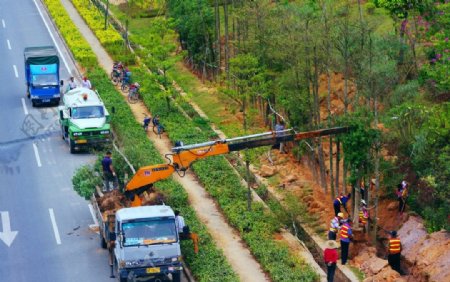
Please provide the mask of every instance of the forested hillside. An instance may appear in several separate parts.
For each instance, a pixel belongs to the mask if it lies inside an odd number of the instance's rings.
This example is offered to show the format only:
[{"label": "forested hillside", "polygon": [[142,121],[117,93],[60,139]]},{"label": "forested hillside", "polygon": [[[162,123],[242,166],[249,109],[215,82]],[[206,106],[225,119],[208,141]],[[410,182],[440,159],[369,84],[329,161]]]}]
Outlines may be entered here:
[{"label": "forested hillside", "polygon": [[[299,129],[308,129],[339,125],[351,125],[356,129],[349,135],[334,142],[343,142],[344,172],[344,187],[337,187],[332,179],[340,176],[325,168],[322,144],[318,141],[314,144],[316,157],[321,167],[321,182],[324,189],[331,189],[333,195],[363,180],[376,177],[376,190],[391,191],[404,178],[413,184],[408,202],[426,219],[429,230],[449,229],[449,208],[450,148],[448,144],[450,116],[449,96],[450,82],[449,78],[450,50],[449,35],[450,5],[444,1],[267,1],[175,1],[167,0],[167,14],[173,20],[181,45],[186,52],[185,60],[199,76],[226,85],[224,92],[240,103],[246,121],[256,110],[269,123],[271,113],[268,109],[268,101],[286,117],[290,126]],[[344,82],[343,93],[338,102],[331,99],[336,91],[331,78],[339,72]],[[382,148],[397,157],[388,162],[381,155]],[[376,195],[369,195],[368,200],[377,202]],[[320,111],[320,104],[326,105],[326,111]]]},{"label": "forested hillside", "polygon": [[[315,221],[313,231],[323,237],[332,216],[332,202],[338,195],[351,193],[353,197],[346,213],[357,226],[362,197],[370,207],[369,236],[359,228],[354,244],[352,265],[362,269],[370,279],[378,273],[364,268],[364,259],[370,268],[387,262],[383,259],[389,230],[412,230],[423,237],[406,239],[421,243],[407,248],[410,278],[425,280],[434,273],[447,274],[434,264],[425,271],[423,265],[441,255],[446,256],[446,249],[428,245],[432,251],[421,247],[424,241],[428,242],[427,231],[440,240],[432,240],[437,244],[448,241],[446,232],[435,232],[443,229],[450,230],[450,149],[448,141],[450,136],[449,25],[450,4],[443,1],[380,0],[376,1],[246,1],[240,0],[154,1],[137,0],[133,1],[113,1],[118,7],[111,7],[121,23],[117,28],[135,53],[131,53],[123,44],[110,43],[103,28],[97,27],[97,35],[113,57],[131,67],[134,79],[142,83],[143,103],[154,114],[160,114],[172,142],[182,140],[189,144],[218,139],[212,128],[217,126],[230,137],[270,130],[283,119],[289,128],[301,131],[347,125],[351,130],[348,134],[287,144],[288,154],[275,153],[272,157],[260,151],[244,150],[244,159],[255,165],[257,174],[265,175],[269,188],[254,183],[243,167],[241,173],[250,183],[247,192],[222,158],[201,161],[193,165],[193,170],[242,237],[274,281],[285,277],[284,267],[290,266],[286,250],[272,244],[281,228],[292,225],[296,236],[295,218],[300,215],[302,224]],[[250,185],[264,198],[269,189],[282,191],[284,203],[265,199],[272,211],[272,215],[263,214],[261,206],[251,203]],[[409,183],[409,195],[404,196],[406,207],[397,209],[397,187],[403,181]],[[426,231],[418,228],[416,214],[425,220]],[[429,257],[419,256],[425,261],[417,262],[414,254],[427,253]],[[309,276],[304,270],[298,270],[292,277]],[[199,104],[208,117],[199,114],[194,105]],[[79,0],[71,0],[81,9],[86,9]],[[102,21],[98,12],[91,20]],[[231,159],[232,166],[238,166],[239,160]],[[144,72],[145,67],[149,67],[154,73]]]}]

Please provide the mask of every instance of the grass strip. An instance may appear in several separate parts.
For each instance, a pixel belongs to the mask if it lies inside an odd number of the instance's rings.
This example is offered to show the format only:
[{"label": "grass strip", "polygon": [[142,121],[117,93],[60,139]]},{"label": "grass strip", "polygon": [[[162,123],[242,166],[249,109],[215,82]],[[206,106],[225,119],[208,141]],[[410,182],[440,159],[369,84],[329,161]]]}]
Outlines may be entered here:
[{"label": "grass strip", "polygon": [[[78,62],[89,74],[90,79],[96,87],[109,110],[115,107],[116,111],[112,118],[112,126],[119,142],[124,152],[132,163],[137,167],[154,163],[160,163],[164,161],[152,143],[147,137],[140,124],[135,120],[129,107],[122,96],[111,83],[106,72],[99,67],[95,55],[89,45],[73,23],[59,0],[44,0],[52,17],[65,40],[69,46],[79,46],[71,51]],[[226,260],[223,254],[217,247],[208,232],[206,227],[199,220],[194,211],[189,205],[187,194],[180,184],[172,180],[161,181],[157,186],[167,197],[167,203],[181,211],[192,229],[200,235],[200,251],[196,256],[193,252],[193,247],[190,241],[182,241],[182,251],[186,262],[197,280],[202,281],[235,281],[239,279]]]}]

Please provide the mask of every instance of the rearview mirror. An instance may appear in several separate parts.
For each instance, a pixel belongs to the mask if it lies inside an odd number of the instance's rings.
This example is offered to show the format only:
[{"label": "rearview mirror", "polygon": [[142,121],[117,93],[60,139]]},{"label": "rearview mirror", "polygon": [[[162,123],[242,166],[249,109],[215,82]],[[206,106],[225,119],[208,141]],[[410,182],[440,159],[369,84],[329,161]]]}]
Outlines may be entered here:
[{"label": "rearview mirror", "polygon": [[64,81],[62,80],[60,80],[60,85],[63,86],[64,85]]},{"label": "rearview mirror", "polygon": [[61,121],[62,120],[64,119],[63,110],[60,110],[59,113]]}]

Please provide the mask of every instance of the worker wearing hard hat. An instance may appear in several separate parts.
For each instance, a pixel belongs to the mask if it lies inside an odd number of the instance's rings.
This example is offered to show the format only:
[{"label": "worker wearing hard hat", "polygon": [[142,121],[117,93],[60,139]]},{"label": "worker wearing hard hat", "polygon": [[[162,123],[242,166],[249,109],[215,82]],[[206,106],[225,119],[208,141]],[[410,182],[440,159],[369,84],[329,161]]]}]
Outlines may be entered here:
[{"label": "worker wearing hard hat", "polygon": [[331,220],[330,224],[330,228],[328,232],[328,240],[336,240],[338,231],[340,230],[341,222],[344,216],[342,212],[341,212]]}]

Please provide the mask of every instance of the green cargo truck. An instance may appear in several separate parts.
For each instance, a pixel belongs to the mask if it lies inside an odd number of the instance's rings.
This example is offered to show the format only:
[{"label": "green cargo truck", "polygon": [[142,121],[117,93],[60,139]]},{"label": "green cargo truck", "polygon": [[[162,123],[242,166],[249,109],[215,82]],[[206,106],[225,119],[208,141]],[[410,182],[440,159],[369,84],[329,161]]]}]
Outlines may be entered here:
[{"label": "green cargo truck", "polygon": [[63,139],[67,141],[70,147],[70,154],[85,147],[107,143],[111,141],[110,116],[97,92],[86,88],[76,88],[63,94],[63,105],[59,107],[60,122]]}]

